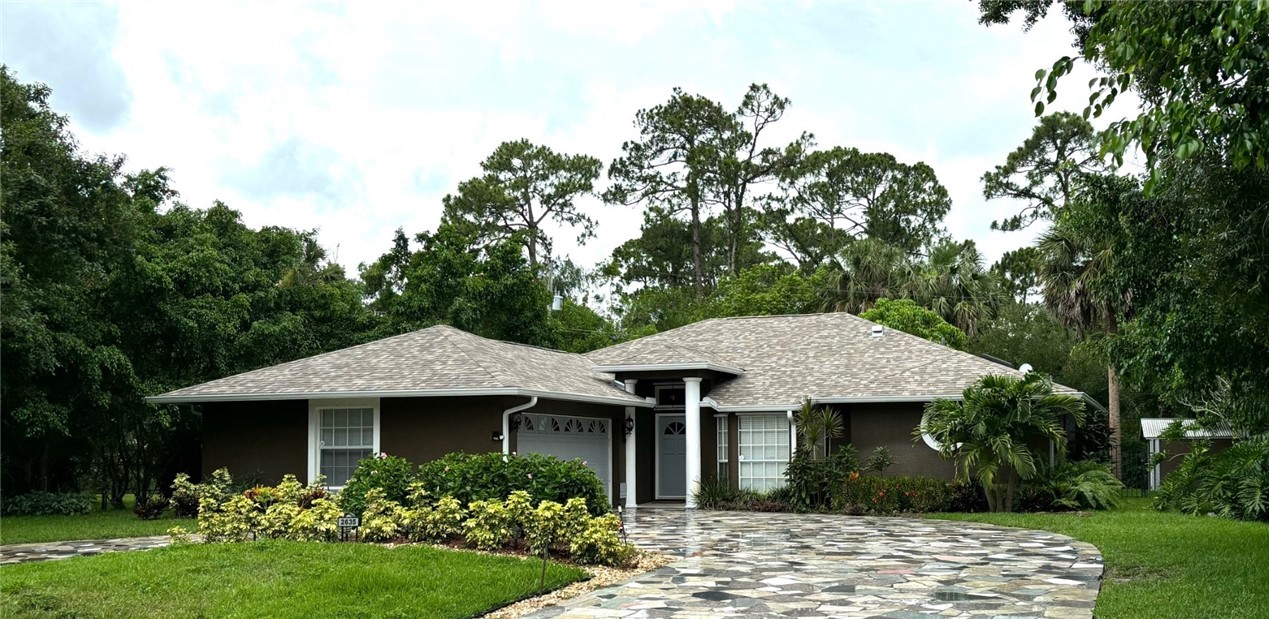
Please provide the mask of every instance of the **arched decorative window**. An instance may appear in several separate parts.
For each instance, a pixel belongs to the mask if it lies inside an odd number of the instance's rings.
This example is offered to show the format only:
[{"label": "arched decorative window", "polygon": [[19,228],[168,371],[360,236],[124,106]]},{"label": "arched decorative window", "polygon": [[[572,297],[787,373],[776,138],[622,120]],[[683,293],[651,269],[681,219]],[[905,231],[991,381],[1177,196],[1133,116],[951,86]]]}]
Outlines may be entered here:
[{"label": "arched decorative window", "polygon": [[685,434],[685,423],[675,421],[670,423],[665,427],[664,432],[665,435],[680,435]]}]

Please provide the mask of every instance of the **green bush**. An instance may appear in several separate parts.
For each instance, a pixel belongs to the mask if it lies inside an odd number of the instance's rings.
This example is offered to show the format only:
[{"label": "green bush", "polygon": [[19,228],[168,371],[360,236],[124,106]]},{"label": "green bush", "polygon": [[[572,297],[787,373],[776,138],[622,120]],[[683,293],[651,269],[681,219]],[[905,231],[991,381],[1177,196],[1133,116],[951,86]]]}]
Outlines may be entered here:
[{"label": "green bush", "polygon": [[464,538],[469,545],[482,550],[495,550],[508,545],[512,539],[517,523],[512,513],[501,500],[473,501],[468,508],[468,518],[463,524]]},{"label": "green bush", "polygon": [[368,502],[367,495],[371,490],[378,489],[383,491],[384,499],[403,505],[407,502],[409,495],[409,488],[413,478],[413,465],[403,458],[381,454],[374,457],[362,459],[340,494],[340,506],[348,512],[359,515],[365,511]]},{"label": "green bush", "polygon": [[1109,466],[1096,461],[1062,462],[1052,467],[1042,467],[1037,477],[1029,481],[1020,504],[1021,511],[1054,511],[1088,509],[1097,510],[1114,508],[1118,505],[1123,485],[1110,471]]},{"label": "green bush", "polygon": [[1239,442],[1221,453],[1212,454],[1206,441],[1195,441],[1179,467],[1165,479],[1154,501],[1157,509],[1178,509],[1183,512],[1196,515],[1215,514],[1220,516],[1246,520],[1269,521],[1269,437],[1263,436]]},{"label": "green bush", "polygon": [[527,491],[534,505],[544,501],[553,501],[563,504],[573,497],[583,499],[592,515],[602,515],[608,512],[611,503],[598,477],[579,460],[564,461],[550,456],[535,454],[504,456],[498,453],[480,454],[476,455],[455,453],[420,466],[418,478],[432,496],[452,496],[465,505],[474,501],[505,500],[515,491]]},{"label": "green bush", "polygon": [[93,510],[94,496],[77,493],[62,493],[34,492],[29,494],[14,496],[5,496],[0,499],[0,515],[11,516],[31,515],[35,516],[56,515],[71,515],[88,513]]},{"label": "green bush", "polygon": [[786,470],[787,502],[800,510],[821,510],[830,506],[833,489],[839,487],[848,476],[860,468],[853,446],[847,445],[840,448],[832,457],[819,459],[813,457],[808,450],[800,449],[795,453]]},{"label": "green bush", "polygon": [[365,541],[390,541],[403,537],[406,533],[406,528],[412,520],[408,510],[397,503],[386,498],[386,493],[380,488],[372,488],[365,495],[366,506],[362,514],[360,534]]},{"label": "green bush", "polygon": [[927,513],[947,510],[951,498],[948,482],[928,477],[880,477],[854,474],[850,476],[839,487],[833,498],[833,510],[853,514]]}]

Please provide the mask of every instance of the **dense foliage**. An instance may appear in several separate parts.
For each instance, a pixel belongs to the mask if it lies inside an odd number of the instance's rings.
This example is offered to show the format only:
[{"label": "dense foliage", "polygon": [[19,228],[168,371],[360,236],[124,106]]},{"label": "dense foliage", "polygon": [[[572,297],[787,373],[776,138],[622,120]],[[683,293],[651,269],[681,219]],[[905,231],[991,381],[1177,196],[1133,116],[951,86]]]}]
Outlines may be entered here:
[{"label": "dense foliage", "polygon": [[9,516],[20,516],[69,515],[87,513],[93,508],[93,496],[73,492],[63,493],[33,492],[28,494],[13,496],[5,496],[0,502],[0,515]]},{"label": "dense foliage", "polygon": [[516,491],[526,491],[534,503],[546,500],[564,503],[571,498],[579,498],[585,501],[592,514],[598,516],[608,512],[611,502],[604,490],[602,483],[592,470],[578,460],[561,460],[551,456],[534,454],[504,456],[498,453],[480,454],[455,453],[419,466],[418,479],[428,492],[435,496],[452,496],[464,503],[480,500],[503,500]]}]

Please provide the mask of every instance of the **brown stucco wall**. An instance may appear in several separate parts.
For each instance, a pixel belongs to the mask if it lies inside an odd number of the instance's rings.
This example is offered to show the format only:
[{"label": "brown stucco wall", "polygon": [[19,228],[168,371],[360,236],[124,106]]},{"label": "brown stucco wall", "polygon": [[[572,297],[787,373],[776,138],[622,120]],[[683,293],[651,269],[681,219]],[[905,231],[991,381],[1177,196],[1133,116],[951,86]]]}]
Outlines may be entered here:
[{"label": "brown stucco wall", "polygon": [[924,410],[922,403],[897,403],[893,404],[867,404],[849,405],[845,409],[849,418],[849,438],[856,450],[862,464],[877,446],[886,446],[893,455],[894,463],[884,472],[885,476],[921,475],[944,479],[952,479],[954,470],[950,462],[942,460],[936,452],[919,439],[913,441],[913,432],[919,425]]},{"label": "brown stucco wall", "polygon": [[[1193,440],[1178,440],[1176,441],[1161,441],[1161,449],[1169,455],[1168,459],[1160,463],[1160,482],[1179,467],[1185,455],[1191,452]],[[1210,439],[1210,454],[1217,454],[1232,446],[1232,439]]]},{"label": "brown stucco wall", "polygon": [[260,483],[275,484],[287,473],[303,478],[307,475],[308,405],[307,400],[203,404],[203,450],[202,465],[204,478],[217,468],[226,467],[238,480],[247,480],[257,476]]},{"label": "brown stucco wall", "polygon": [[380,401],[381,421],[380,440],[381,450],[391,455],[403,457],[416,464],[424,463],[454,452],[476,453],[501,452],[501,442],[491,440],[491,432],[501,429],[501,410],[525,401],[511,402],[501,397],[448,397],[444,398],[385,398]]}]

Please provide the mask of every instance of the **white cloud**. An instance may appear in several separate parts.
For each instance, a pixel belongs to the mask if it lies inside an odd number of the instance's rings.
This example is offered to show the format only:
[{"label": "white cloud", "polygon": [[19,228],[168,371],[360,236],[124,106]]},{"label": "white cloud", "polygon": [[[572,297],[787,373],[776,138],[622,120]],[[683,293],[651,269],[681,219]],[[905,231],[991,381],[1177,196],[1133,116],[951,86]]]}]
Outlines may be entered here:
[{"label": "white cloud", "polygon": [[[474,3],[376,4],[125,3],[118,6],[116,33],[102,40],[120,71],[114,91],[131,94],[127,118],[107,127],[77,122],[75,130],[90,151],[127,153],[134,168],[169,166],[184,200],[201,208],[217,198],[242,211],[248,224],[321,229],[320,238],[349,268],[382,254],[398,226],[411,234],[436,225],[442,196],[471,175],[499,142],[525,137],[565,152],[590,153],[609,163],[633,134],[634,111],[663,102],[676,84],[734,106],[750,82],[766,82],[795,104],[773,137],[788,140],[805,129],[815,133],[821,146],[850,145],[930,163],[951,193],[955,204],[946,224],[956,236],[976,239],[990,259],[1029,241],[1028,235],[991,233],[989,222],[1010,212],[1010,204],[983,202],[978,178],[1027,136],[1034,122],[1027,97],[1036,70],[1071,50],[1064,22],[1050,18],[1026,34],[1017,26],[980,27],[971,3],[793,4],[662,2],[632,4],[478,2]],[[582,248],[572,247],[572,234],[557,235],[556,249],[590,265],[637,232],[642,215],[635,209],[603,205],[590,198],[584,208],[600,222],[598,237]],[[82,30],[65,36],[97,36],[78,19],[60,19],[84,7],[59,3],[55,11],[29,12],[20,18]],[[56,92],[76,90],[61,72],[14,57],[20,79],[47,81]],[[1077,71],[1056,107],[1082,110],[1081,76]]]}]

